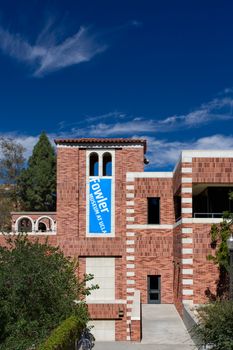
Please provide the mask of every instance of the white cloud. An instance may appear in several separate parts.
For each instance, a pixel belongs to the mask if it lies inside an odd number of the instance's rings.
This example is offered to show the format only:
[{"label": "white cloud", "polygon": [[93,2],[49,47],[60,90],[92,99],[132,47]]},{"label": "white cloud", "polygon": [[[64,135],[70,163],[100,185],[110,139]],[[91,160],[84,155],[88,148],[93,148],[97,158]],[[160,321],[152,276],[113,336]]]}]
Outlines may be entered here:
[{"label": "white cloud", "polygon": [[164,119],[157,120],[140,117],[130,117],[123,113],[117,112],[108,113],[101,116],[93,117],[89,117],[85,119],[85,123],[88,122],[88,127],[83,127],[83,122],[74,123],[71,130],[71,134],[78,137],[84,135],[94,137],[125,136],[134,133],[148,133],[148,134],[172,132],[181,129],[187,129],[196,128],[218,121],[233,121],[233,97],[223,97],[214,99],[191,112],[184,115],[178,115],[170,116]]},{"label": "white cloud", "polygon": [[180,152],[183,150],[224,150],[233,149],[233,136],[231,135],[228,136],[220,134],[213,135],[204,137],[194,140],[181,142],[179,141],[170,141],[162,139],[163,140],[145,136],[148,142],[148,157],[150,161],[150,167],[157,168],[169,167],[167,166],[173,167],[177,162],[179,158]]},{"label": "white cloud", "polygon": [[[164,139],[157,139],[157,138],[145,135],[143,136],[134,135],[133,137],[138,138],[139,137],[147,139],[148,145],[147,157],[150,161],[150,164],[145,168],[149,170],[154,169],[159,169],[166,168],[170,167],[172,169],[178,161],[181,150],[221,150],[233,149],[233,135],[227,135],[217,134],[215,135],[207,136],[194,140],[181,142],[179,141],[171,141]],[[9,133],[7,134],[1,134],[0,136],[13,138],[16,141],[22,144],[26,148],[25,156],[27,160],[32,153],[33,148],[39,139],[39,135],[37,136],[11,134]],[[53,139],[61,137],[70,137],[70,134],[47,134],[53,146],[54,144]]]},{"label": "white cloud", "polygon": [[69,66],[89,61],[96,55],[102,52],[106,49],[106,45],[100,45],[97,41],[96,37],[90,33],[88,29],[84,27],[81,27],[78,32],[60,42],[54,31],[49,33],[50,26],[47,26],[45,30],[39,35],[34,45],[30,44],[28,41],[18,34],[13,34],[1,27],[0,28],[0,49],[6,54],[27,64],[32,68],[34,76],[39,77],[43,76],[49,73],[63,68]]}]

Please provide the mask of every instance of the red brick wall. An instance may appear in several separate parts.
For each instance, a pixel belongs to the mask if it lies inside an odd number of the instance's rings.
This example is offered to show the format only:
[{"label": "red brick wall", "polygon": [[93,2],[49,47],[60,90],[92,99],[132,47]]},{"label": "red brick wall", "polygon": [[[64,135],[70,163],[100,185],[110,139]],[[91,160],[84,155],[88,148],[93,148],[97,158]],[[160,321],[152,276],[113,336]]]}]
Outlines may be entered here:
[{"label": "red brick wall", "polygon": [[194,224],[193,227],[194,251],[194,276],[193,274],[194,282],[194,303],[205,303],[208,299],[205,293],[208,287],[211,293],[216,294],[216,290],[217,282],[219,275],[218,269],[216,265],[212,262],[207,260],[207,255],[215,253],[210,244],[210,234],[211,224]]},{"label": "red brick wall", "polygon": [[233,183],[233,171],[232,173],[233,165],[233,158],[193,158],[192,164],[193,168],[193,183]]},{"label": "red brick wall", "polygon": [[[115,237],[111,238],[98,238],[86,237],[86,150],[75,148],[62,148],[58,148],[57,173],[57,210],[58,232],[58,241],[65,253],[70,256],[79,257],[79,271],[80,279],[85,270],[85,258],[89,256],[102,256],[115,257],[116,275],[116,299],[126,299],[126,260],[125,256],[126,226],[126,172],[142,172],[144,168],[144,157],[143,148],[122,148],[115,150]],[[105,319],[112,318],[116,320],[116,340],[126,340],[126,306],[106,304],[102,305],[96,304],[89,304],[89,310],[92,318],[97,319]],[[118,314],[119,308],[123,308],[124,314],[123,319],[119,319]]]},{"label": "red brick wall", "polygon": [[174,213],[173,194],[173,190],[172,186],[173,182],[172,179],[166,178],[153,178],[155,179],[147,178],[136,178],[134,183],[135,185],[135,224],[147,224],[147,197],[160,197],[160,224],[174,224]]}]

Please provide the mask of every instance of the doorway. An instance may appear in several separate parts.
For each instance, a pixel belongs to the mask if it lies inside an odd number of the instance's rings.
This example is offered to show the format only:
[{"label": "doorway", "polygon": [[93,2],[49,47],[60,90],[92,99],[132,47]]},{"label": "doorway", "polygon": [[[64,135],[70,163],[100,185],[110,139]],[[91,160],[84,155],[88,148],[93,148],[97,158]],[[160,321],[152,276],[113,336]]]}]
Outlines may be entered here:
[{"label": "doorway", "polygon": [[161,276],[159,275],[149,275],[148,278],[148,303],[151,304],[160,304],[161,302]]}]

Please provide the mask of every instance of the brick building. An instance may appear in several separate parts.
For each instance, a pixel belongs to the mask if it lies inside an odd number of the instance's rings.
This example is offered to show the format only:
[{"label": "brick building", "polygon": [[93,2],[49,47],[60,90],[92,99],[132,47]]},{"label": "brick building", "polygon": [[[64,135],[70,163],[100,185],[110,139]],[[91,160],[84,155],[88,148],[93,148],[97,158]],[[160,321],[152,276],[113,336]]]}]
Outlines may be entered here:
[{"label": "brick building", "polygon": [[27,230],[30,235],[48,236],[52,244],[59,244],[67,256],[79,257],[79,274],[93,273],[100,288],[87,297],[87,301],[97,337],[103,340],[140,340],[141,321],[140,316],[140,303],[174,303],[181,314],[184,303],[197,304],[205,302],[207,289],[215,293],[218,271],[212,262],[207,261],[206,256],[212,251],[209,232],[212,224],[221,222],[222,212],[226,210],[233,210],[227,196],[233,185],[233,151],[183,151],[173,172],[144,172],[146,141],[139,139],[64,139],[55,141],[57,148],[57,213],[12,213],[13,231]]}]

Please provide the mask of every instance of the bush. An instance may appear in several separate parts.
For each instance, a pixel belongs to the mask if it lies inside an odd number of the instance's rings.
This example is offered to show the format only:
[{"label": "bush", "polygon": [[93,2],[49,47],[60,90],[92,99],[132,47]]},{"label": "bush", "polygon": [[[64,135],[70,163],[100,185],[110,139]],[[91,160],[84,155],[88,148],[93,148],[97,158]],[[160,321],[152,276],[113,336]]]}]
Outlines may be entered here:
[{"label": "bush", "polygon": [[75,316],[72,316],[67,319],[61,323],[61,325],[56,328],[51,334],[47,340],[40,346],[39,345],[38,350],[73,350],[74,348],[75,340],[79,338],[81,332],[85,325],[78,320]]},{"label": "bush", "polygon": [[77,264],[65,257],[59,248],[51,246],[46,242],[41,244],[38,240],[32,242],[24,235],[19,235],[14,237],[10,236],[7,240],[8,247],[0,246],[0,350],[28,350],[34,344],[40,344],[48,335],[54,329],[64,320],[73,315],[78,316],[80,321],[87,322],[88,317],[87,310],[85,303],[75,305],[74,300],[82,300],[85,294],[89,294],[92,287],[86,289],[86,281],[93,277],[87,274],[82,281],[78,280],[76,273],[77,269]]},{"label": "bush", "polygon": [[211,349],[216,350],[233,350],[233,301],[217,301],[217,302],[203,306],[198,309],[200,323],[194,327],[193,331],[196,336],[201,340],[201,346],[205,345],[209,345]]}]

